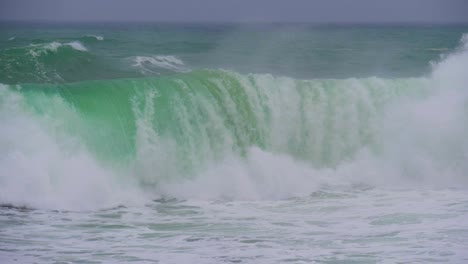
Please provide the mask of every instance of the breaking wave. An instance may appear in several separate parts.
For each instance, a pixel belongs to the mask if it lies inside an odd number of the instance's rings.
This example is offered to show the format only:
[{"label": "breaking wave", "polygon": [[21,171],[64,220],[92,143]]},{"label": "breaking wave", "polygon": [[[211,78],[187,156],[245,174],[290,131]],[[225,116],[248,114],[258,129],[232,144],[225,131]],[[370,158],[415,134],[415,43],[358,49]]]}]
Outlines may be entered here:
[{"label": "breaking wave", "polygon": [[65,43],[55,42],[36,44],[32,44],[27,46],[5,49],[0,51],[0,79],[10,83],[16,83],[20,81],[25,82],[61,82],[70,75],[78,74],[83,65],[91,64],[92,60],[91,56],[88,52],[87,48],[79,41],[74,41]]},{"label": "breaking wave", "polygon": [[103,41],[104,39],[104,37],[99,35],[87,35],[83,37],[84,41],[90,41],[88,40],[97,41]]},{"label": "breaking wave", "polygon": [[163,71],[168,70],[176,72],[184,72],[188,71],[188,69],[182,60],[174,56],[168,55],[159,55],[157,56],[137,56],[129,58],[133,62],[132,66],[138,69],[143,74],[150,75],[159,74]]},{"label": "breaking wave", "polygon": [[[37,207],[75,209],[99,208],[131,203],[141,203],[150,197],[174,197],[180,199],[279,199],[307,195],[321,188],[346,188],[353,186],[396,188],[415,186],[435,188],[467,186],[468,165],[468,77],[466,73],[468,59],[467,40],[465,35],[460,48],[434,64],[430,76],[399,79],[365,78],[300,80],[266,74],[243,74],[220,70],[202,70],[151,78],[90,81],[68,84],[38,84],[4,85],[0,88],[0,120],[2,124],[0,139],[0,203]],[[163,65],[183,65],[182,61],[170,56],[149,59]]]}]

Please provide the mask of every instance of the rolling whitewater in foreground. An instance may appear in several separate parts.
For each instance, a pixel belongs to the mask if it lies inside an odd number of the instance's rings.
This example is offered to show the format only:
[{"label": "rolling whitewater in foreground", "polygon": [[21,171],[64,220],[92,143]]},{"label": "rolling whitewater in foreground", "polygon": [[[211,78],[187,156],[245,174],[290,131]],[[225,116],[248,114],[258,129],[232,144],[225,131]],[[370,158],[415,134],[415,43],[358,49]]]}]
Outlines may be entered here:
[{"label": "rolling whitewater in foreground", "polygon": [[181,24],[135,25],[55,25],[1,24],[0,33],[0,263],[407,263],[468,263],[468,26],[361,26],[259,25],[186,25]]}]

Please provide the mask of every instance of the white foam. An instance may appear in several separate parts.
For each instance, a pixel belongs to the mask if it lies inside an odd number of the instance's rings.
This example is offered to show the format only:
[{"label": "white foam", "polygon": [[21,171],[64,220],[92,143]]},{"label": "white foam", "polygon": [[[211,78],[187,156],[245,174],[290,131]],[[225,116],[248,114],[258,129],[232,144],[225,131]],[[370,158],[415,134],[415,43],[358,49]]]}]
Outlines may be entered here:
[{"label": "white foam", "polygon": [[328,178],[329,170],[318,171],[314,169],[309,165],[304,162],[298,161],[286,154],[275,154],[264,151],[256,147],[252,147],[249,151],[248,155],[246,159],[234,156],[227,157],[222,161],[212,164],[204,171],[195,176],[192,180],[188,180],[184,182],[162,184],[161,191],[163,195],[183,199],[191,199],[214,200],[218,199],[239,200],[274,200],[307,195],[317,190],[326,183],[335,180],[332,178]]},{"label": "white foam", "polygon": [[178,72],[184,72],[188,70],[183,61],[176,57],[171,55],[157,55],[155,56],[137,56],[130,58],[133,62],[133,67],[139,68],[142,73],[147,74],[153,74],[158,73],[158,68],[161,69],[161,68]]},{"label": "white foam", "polygon": [[73,42],[64,43],[56,42],[52,42],[44,44],[32,44],[29,46],[33,48],[29,51],[36,56],[39,54],[46,52],[46,51],[57,52],[58,49],[64,46],[68,46],[78,51],[87,51],[87,49],[81,42],[77,41],[73,41]]},{"label": "white foam", "polygon": [[104,37],[97,35],[86,35],[86,37],[90,37],[95,39],[99,41],[103,41],[104,39]]},{"label": "white foam", "polygon": [[57,42],[52,42],[41,46],[39,46],[45,49],[45,50],[54,51],[54,52],[58,50],[57,49],[61,47],[62,45],[61,43]]},{"label": "white foam", "polygon": [[[86,210],[116,206],[122,204],[138,204],[141,200],[141,193],[135,191],[130,182],[118,182],[116,172],[104,167],[76,140],[65,135],[57,134],[53,127],[47,128],[46,124],[53,125],[54,123],[33,115],[24,110],[25,106],[21,96],[2,86],[0,90],[0,120],[2,124],[0,135],[0,203],[41,208],[76,210]],[[60,108],[60,101],[57,97],[57,107]],[[74,113],[68,113],[73,119]],[[67,111],[65,107],[60,111]]]},{"label": "white foam", "polygon": [[77,41],[73,41],[73,42],[66,43],[65,45],[69,46],[76,50],[81,51],[87,51],[87,49],[81,42]]}]

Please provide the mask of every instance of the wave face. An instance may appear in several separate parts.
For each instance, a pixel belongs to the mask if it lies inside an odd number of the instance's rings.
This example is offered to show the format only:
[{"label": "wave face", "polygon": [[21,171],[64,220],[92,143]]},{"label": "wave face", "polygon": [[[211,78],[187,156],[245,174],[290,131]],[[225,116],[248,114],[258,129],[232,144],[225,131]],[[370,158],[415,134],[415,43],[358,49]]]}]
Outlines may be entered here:
[{"label": "wave face", "polygon": [[[426,77],[393,79],[367,78],[301,80],[264,74],[242,74],[221,70],[201,70],[154,78],[89,81],[67,84],[26,84],[0,86],[0,119],[3,128],[0,132],[0,203],[52,208],[85,209],[143,202],[146,196],[207,199],[279,199],[309,194],[318,188],[330,186],[378,186],[391,188],[411,184],[435,186],[455,186],[466,185],[468,150],[468,110],[467,77],[465,72],[468,55],[465,36],[459,49],[433,65],[432,75]],[[46,56],[51,52],[87,53],[71,45],[48,47],[40,46]]]}]

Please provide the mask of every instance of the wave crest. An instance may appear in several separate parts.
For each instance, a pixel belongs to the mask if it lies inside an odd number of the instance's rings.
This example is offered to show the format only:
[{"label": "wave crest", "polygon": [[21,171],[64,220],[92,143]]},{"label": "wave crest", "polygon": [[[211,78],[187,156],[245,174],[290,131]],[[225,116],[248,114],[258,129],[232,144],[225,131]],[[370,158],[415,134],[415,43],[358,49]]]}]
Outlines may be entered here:
[{"label": "wave crest", "polygon": [[29,49],[30,53],[34,56],[36,56],[40,54],[44,54],[44,52],[57,52],[59,48],[64,47],[70,47],[73,49],[77,51],[88,51],[87,49],[81,42],[77,41],[73,41],[66,43],[54,42],[43,44],[31,44]]},{"label": "wave crest", "polygon": [[87,39],[91,39],[97,41],[103,41],[104,39],[104,37],[99,35],[87,35],[82,38]]},{"label": "wave crest", "polygon": [[168,70],[176,72],[184,72],[188,71],[188,69],[182,60],[174,56],[170,55],[156,55],[154,56],[136,56],[130,58],[133,63],[132,66],[138,68],[142,74],[160,74],[162,70]]}]

